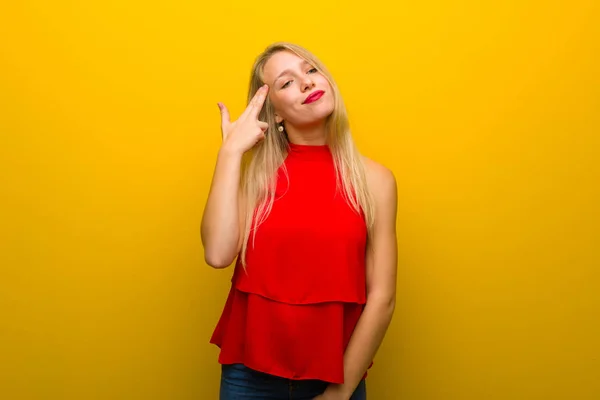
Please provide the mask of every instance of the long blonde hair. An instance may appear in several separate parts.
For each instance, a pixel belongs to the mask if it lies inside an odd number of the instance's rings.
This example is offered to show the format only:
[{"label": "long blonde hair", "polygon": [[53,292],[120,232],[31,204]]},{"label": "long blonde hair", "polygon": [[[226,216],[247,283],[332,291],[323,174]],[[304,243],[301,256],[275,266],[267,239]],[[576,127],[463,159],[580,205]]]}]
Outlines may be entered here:
[{"label": "long blonde hair", "polygon": [[[374,207],[372,198],[368,188],[363,162],[351,136],[346,108],[334,79],[321,61],[306,49],[295,44],[284,42],[276,42],[267,47],[255,60],[251,75],[247,100],[248,104],[259,88],[264,85],[263,68],[271,56],[280,51],[290,51],[307,61],[329,81],[334,95],[334,112],[326,119],[327,142],[334,161],[338,189],[343,193],[350,207],[358,213],[363,213],[368,232],[372,232],[374,217]],[[242,166],[240,187],[245,207],[245,228],[240,256],[243,266],[246,267],[246,256],[250,235],[268,217],[273,205],[278,169],[284,166],[283,162],[289,150],[289,145],[287,136],[278,132],[274,106],[268,98],[259,114],[259,120],[267,122],[269,126],[266,137],[244,156]]]}]

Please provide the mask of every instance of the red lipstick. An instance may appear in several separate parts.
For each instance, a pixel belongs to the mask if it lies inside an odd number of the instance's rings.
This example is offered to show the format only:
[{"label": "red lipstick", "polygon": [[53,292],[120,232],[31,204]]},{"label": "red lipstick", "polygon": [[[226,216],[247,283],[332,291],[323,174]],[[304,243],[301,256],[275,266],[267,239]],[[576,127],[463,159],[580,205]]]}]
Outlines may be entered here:
[{"label": "red lipstick", "polygon": [[303,104],[308,104],[313,102],[319,99],[323,96],[325,92],[321,90],[317,90],[309,95],[304,101]]}]

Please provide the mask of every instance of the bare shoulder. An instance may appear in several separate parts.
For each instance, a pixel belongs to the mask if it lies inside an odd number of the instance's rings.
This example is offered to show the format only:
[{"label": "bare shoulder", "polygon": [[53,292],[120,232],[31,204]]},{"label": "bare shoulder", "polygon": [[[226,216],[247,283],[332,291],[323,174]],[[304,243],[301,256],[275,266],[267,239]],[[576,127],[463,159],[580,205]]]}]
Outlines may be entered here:
[{"label": "bare shoulder", "polygon": [[384,165],[362,155],[362,158],[368,185],[376,201],[379,202],[378,199],[385,201],[393,201],[395,202],[397,190],[397,186],[396,179],[392,171]]}]

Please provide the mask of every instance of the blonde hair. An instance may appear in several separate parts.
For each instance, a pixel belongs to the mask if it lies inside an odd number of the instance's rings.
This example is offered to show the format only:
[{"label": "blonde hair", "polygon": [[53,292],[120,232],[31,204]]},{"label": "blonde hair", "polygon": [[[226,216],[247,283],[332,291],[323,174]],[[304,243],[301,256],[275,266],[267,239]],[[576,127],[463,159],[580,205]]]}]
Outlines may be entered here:
[{"label": "blonde hair", "polygon": [[[330,83],[334,97],[334,112],[326,119],[327,143],[332,154],[336,172],[337,187],[344,195],[350,207],[358,213],[363,213],[367,228],[370,234],[374,220],[374,208],[372,198],[368,189],[363,162],[351,136],[347,112],[337,85],[329,72],[320,60],[303,47],[288,42],[276,42],[267,47],[255,60],[251,75],[247,100],[248,104],[259,88],[264,85],[263,68],[272,55],[281,51],[290,51],[308,62],[322,74]],[[277,131],[278,125],[275,118],[275,108],[268,98],[259,114],[259,119],[269,124],[267,137],[244,156],[242,166],[240,187],[245,208],[245,227],[240,257],[244,268],[246,264],[246,256],[250,234],[268,217],[273,205],[278,169],[285,166],[283,162],[289,150],[289,143],[287,137]]]}]

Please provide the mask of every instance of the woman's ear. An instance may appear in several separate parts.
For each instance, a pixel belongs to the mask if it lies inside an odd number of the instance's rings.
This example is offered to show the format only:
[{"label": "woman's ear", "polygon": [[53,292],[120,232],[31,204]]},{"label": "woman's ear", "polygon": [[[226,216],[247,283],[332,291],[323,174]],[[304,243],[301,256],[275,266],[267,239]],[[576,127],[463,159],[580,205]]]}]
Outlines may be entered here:
[{"label": "woman's ear", "polygon": [[283,122],[283,118],[281,117],[277,114],[275,114],[275,119],[278,124],[281,124],[279,123]]}]

